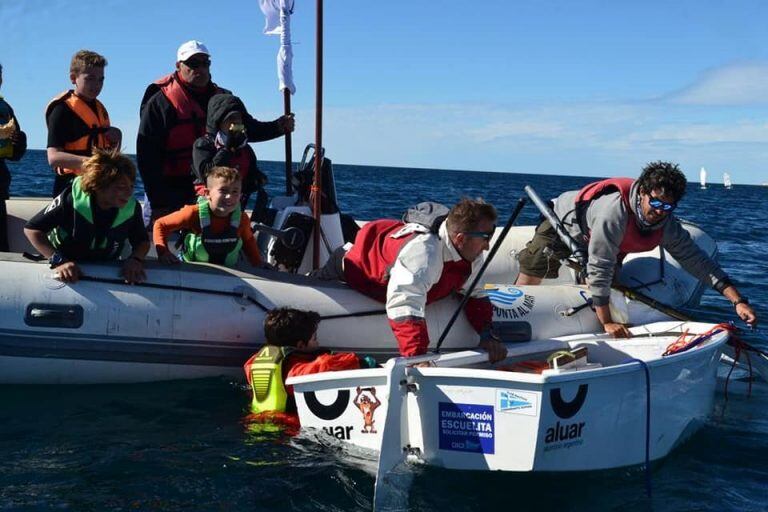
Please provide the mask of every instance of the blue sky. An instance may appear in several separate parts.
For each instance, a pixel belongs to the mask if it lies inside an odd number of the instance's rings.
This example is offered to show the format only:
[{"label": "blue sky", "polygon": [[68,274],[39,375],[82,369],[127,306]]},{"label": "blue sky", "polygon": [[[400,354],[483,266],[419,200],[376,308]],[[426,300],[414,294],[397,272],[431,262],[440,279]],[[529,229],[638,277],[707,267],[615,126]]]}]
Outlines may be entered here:
[{"label": "blue sky", "polygon": [[[324,143],[330,156],[338,163],[555,174],[636,176],[644,163],[658,159],[678,161],[690,179],[697,179],[699,167],[705,166],[715,182],[726,169],[737,183],[768,183],[768,2],[760,1],[512,1],[326,0]],[[213,80],[240,96],[254,116],[268,121],[283,110],[274,67],[278,38],[262,36],[263,19],[256,0],[180,1],[118,0],[0,0],[0,54],[5,83],[0,91],[14,107],[34,149],[46,147],[43,111],[49,99],[67,87],[70,56],[81,47],[97,51],[109,59],[102,99],[125,136],[125,150],[134,152],[139,104],[146,84],[173,69],[176,47],[186,39],[202,39],[213,52]],[[298,126],[294,151],[314,139],[314,1],[297,0],[293,18],[294,72],[298,90],[293,100]],[[282,160],[283,148],[281,141],[255,145],[260,159]]]}]

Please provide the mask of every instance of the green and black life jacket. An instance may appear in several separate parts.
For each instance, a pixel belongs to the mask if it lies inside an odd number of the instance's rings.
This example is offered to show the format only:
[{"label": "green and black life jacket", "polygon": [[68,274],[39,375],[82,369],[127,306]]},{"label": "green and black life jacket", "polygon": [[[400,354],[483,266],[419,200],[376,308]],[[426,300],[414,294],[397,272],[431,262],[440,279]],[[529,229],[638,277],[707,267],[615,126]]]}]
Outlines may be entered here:
[{"label": "green and black life jacket", "polygon": [[265,345],[262,349],[248,360],[245,365],[247,379],[251,387],[253,395],[252,402],[252,409],[253,413],[274,412],[285,412],[288,398],[283,379],[282,364],[290,353],[294,351],[294,347],[280,347],[272,345]]},{"label": "green and black life jacket", "polygon": [[241,220],[241,209],[239,205],[230,215],[230,226],[224,231],[215,235],[211,229],[211,212],[208,200],[201,196],[198,200],[199,217],[201,230],[200,234],[189,232],[184,239],[184,246],[182,254],[185,261],[208,262],[233,267],[237,262],[243,244],[238,232]]},{"label": "green and black life jacket", "polygon": [[136,206],[136,201],[132,196],[127,204],[118,210],[109,229],[97,228],[94,222],[91,196],[82,189],[81,177],[77,177],[73,181],[71,190],[73,205],[74,218],[71,232],[60,226],[56,227],[49,233],[48,237],[53,246],[67,255],[85,259],[102,260],[118,259],[134,227],[129,221],[133,218]]}]

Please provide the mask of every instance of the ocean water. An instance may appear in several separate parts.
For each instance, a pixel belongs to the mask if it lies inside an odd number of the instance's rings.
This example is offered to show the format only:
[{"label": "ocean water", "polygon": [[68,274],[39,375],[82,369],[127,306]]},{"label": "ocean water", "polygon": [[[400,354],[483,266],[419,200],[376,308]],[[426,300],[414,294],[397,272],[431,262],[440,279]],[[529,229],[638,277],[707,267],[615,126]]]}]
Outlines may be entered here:
[{"label": "ocean water", "polygon": [[[242,383],[210,379],[152,384],[111,386],[0,386],[0,511],[86,511],[371,510],[374,480],[371,461],[342,452],[335,443],[303,434],[294,438],[249,421],[249,393]],[[411,510],[546,510],[768,511],[768,383],[757,382],[751,398],[736,384],[727,399],[718,392],[714,416],[688,441],[652,468],[653,498],[646,498],[642,468],[572,474],[523,474],[451,471],[416,467],[409,501]],[[590,182],[591,178],[334,165],[340,208],[360,219],[400,215],[406,206],[424,199],[450,203],[463,196],[481,196],[498,207],[503,222],[529,183],[545,198]],[[730,191],[715,183],[705,192],[692,184],[677,214],[700,225],[719,242],[722,264],[767,323],[768,283],[767,187],[735,185]],[[52,188],[52,176],[43,151],[30,151],[21,163],[11,164],[13,196],[45,196]],[[710,290],[693,314],[707,321],[736,320],[729,303]],[[282,164],[263,162],[271,193],[278,194],[283,187]],[[744,336],[748,342],[766,347],[766,331],[761,328]],[[533,206],[526,207],[518,223],[535,223],[538,215]]]}]

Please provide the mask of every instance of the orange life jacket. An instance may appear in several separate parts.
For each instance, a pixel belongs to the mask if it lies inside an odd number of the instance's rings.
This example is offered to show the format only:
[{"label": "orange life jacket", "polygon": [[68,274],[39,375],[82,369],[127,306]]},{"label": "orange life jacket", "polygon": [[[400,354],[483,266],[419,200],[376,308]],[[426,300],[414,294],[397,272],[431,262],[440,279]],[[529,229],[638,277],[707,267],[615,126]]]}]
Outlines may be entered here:
[{"label": "orange life jacket", "polygon": [[[88,127],[88,133],[73,141],[66,142],[62,149],[67,152],[78,155],[91,156],[93,148],[109,148],[109,143],[106,137],[106,133],[111,124],[106,108],[98,100],[94,99],[95,110],[84,100],[75,94],[73,90],[68,90],[58,95],[51,100],[46,108],[46,121],[56,105],[63,102]],[[54,169],[58,175],[72,174],[79,175],[82,171],[58,167]]]}]

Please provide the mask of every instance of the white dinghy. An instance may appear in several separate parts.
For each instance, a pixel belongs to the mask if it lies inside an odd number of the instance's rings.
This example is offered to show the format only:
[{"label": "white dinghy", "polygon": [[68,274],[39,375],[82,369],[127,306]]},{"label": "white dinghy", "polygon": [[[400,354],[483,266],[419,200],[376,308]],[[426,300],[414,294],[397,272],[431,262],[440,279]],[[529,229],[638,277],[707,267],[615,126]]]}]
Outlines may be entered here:
[{"label": "white dinghy", "polygon": [[[318,429],[350,444],[382,452],[380,457],[398,460],[404,457],[440,467],[465,470],[542,471],[585,471],[631,466],[662,458],[696,429],[712,412],[717,368],[729,331],[706,323],[660,322],[632,328],[633,339],[615,340],[601,335],[580,335],[532,341],[511,348],[508,360],[492,368],[483,353],[471,351],[417,358],[414,362],[431,358],[431,367],[404,366],[405,359],[393,360],[383,368],[334,372],[290,378],[287,383],[293,385],[302,428]],[[522,361],[542,360],[557,351],[586,350],[587,355],[563,367],[536,374],[500,370],[524,368]],[[684,332],[704,338],[690,350],[666,356],[661,354]],[[387,410],[394,402],[399,410]],[[398,366],[402,375],[390,371]],[[390,439],[381,444],[388,431]],[[390,383],[390,375],[399,380]]]}]

